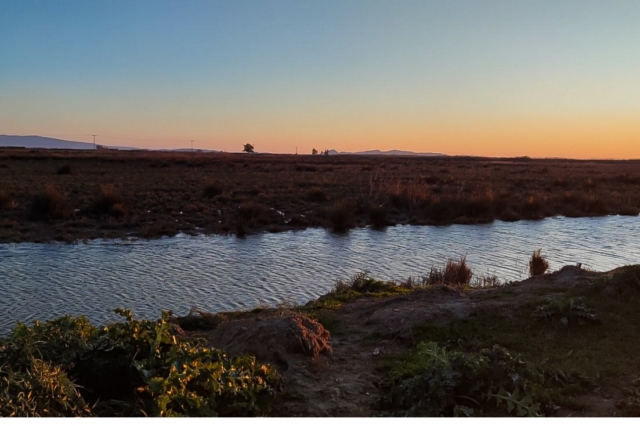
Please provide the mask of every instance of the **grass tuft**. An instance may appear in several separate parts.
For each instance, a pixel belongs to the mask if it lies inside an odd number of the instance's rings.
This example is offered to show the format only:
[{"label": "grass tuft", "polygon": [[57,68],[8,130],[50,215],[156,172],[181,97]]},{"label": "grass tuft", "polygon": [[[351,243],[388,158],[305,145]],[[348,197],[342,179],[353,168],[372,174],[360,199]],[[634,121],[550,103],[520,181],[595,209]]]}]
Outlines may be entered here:
[{"label": "grass tuft", "polygon": [[7,210],[11,208],[13,204],[13,201],[7,192],[3,190],[0,190],[0,210]]},{"label": "grass tuft", "polygon": [[108,215],[115,217],[120,217],[124,215],[125,211],[121,196],[115,188],[111,185],[101,185],[95,200],[90,207],[89,211],[99,216]]},{"label": "grass tuft", "polygon": [[332,230],[337,233],[345,233],[351,228],[355,226],[354,219],[354,206],[349,201],[339,201],[330,208],[328,212],[328,217]]},{"label": "grass tuft", "polygon": [[58,169],[56,173],[58,175],[70,175],[74,172],[73,171],[70,165],[66,164],[67,165],[64,165],[59,168]]},{"label": "grass tuft", "polygon": [[537,249],[539,250],[534,251],[529,262],[529,271],[530,277],[533,277],[541,275],[545,273],[549,267],[549,263],[541,254],[541,249]]},{"label": "grass tuft", "polygon": [[208,198],[211,198],[220,194],[224,191],[219,181],[215,180],[206,184],[203,190],[203,195]]},{"label": "grass tuft", "polygon": [[473,276],[473,273],[466,263],[466,255],[459,260],[461,261],[448,260],[444,269],[439,269],[435,267],[432,267],[425,281],[427,285],[469,285]]},{"label": "grass tuft", "polygon": [[64,219],[68,214],[67,204],[64,195],[55,188],[51,186],[47,186],[42,192],[32,197],[31,202],[27,210],[27,219],[34,221],[42,221],[56,219]]}]

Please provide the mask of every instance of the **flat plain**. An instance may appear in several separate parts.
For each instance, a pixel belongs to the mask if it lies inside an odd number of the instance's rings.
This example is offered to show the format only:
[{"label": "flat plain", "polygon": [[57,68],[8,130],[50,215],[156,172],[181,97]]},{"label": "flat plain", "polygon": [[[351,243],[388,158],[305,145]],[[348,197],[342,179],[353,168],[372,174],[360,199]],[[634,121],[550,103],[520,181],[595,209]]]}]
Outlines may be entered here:
[{"label": "flat plain", "polygon": [[397,224],[433,225],[486,223],[497,219],[511,221],[562,215],[570,217],[600,216],[610,214],[637,215],[640,211],[640,161],[591,161],[515,158],[350,156],[151,152],[147,151],[69,151],[2,149],[0,155],[0,242],[19,242],[72,241],[97,238],[150,238],[174,235],[179,232],[190,234],[244,234],[324,227],[342,233],[355,226],[382,227]]}]

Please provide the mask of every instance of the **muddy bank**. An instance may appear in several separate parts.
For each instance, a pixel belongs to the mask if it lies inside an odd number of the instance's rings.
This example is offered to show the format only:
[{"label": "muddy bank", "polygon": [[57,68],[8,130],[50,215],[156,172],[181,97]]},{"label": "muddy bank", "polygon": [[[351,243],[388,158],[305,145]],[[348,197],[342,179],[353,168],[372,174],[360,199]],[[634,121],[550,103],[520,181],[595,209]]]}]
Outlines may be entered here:
[{"label": "muddy bank", "polygon": [[[204,337],[212,346],[237,354],[248,352],[275,366],[282,375],[285,385],[272,414],[282,416],[351,416],[420,415],[431,411],[398,410],[408,397],[391,407],[388,399],[399,393],[397,372],[417,368],[419,349],[427,344],[436,344],[458,357],[473,356],[497,345],[525,360],[544,382],[544,391],[528,390],[539,402],[535,414],[556,416],[612,416],[640,414],[637,373],[640,363],[636,355],[640,347],[636,337],[640,329],[640,315],[636,307],[640,297],[640,266],[626,267],[607,272],[592,272],[573,265],[559,271],[505,286],[477,289],[460,286],[399,287],[395,290],[389,288],[341,297],[329,295],[305,306],[211,315],[202,312],[178,319],[187,337]],[[482,415],[492,414],[471,403],[465,406],[458,400],[455,405],[473,411],[456,411]],[[402,386],[416,380],[407,374]]]},{"label": "muddy bank", "polygon": [[97,238],[154,238],[181,232],[189,234],[245,234],[265,231],[273,232],[310,227],[325,227],[341,232],[357,226],[383,227],[395,224],[417,224],[485,223],[498,219],[505,220],[536,219],[557,215],[580,217],[614,214],[637,215],[640,211],[640,175],[637,161],[589,161],[473,158],[439,158],[223,154],[106,151],[94,152],[0,149],[0,242],[21,242],[72,241]]}]

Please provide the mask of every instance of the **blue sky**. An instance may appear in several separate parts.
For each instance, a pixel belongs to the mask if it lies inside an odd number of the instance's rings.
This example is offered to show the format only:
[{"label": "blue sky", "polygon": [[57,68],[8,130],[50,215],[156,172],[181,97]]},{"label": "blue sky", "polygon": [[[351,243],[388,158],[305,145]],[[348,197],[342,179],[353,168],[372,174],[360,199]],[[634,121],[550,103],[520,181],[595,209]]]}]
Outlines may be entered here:
[{"label": "blue sky", "polygon": [[191,138],[204,148],[239,151],[243,143],[251,142],[258,150],[276,152],[310,151],[312,147],[343,150],[396,149],[446,152],[452,154],[613,157],[639,157],[640,77],[640,2],[634,1],[302,1],[0,1],[0,134],[36,134],[88,141],[95,132],[103,143],[149,147],[187,147]]}]

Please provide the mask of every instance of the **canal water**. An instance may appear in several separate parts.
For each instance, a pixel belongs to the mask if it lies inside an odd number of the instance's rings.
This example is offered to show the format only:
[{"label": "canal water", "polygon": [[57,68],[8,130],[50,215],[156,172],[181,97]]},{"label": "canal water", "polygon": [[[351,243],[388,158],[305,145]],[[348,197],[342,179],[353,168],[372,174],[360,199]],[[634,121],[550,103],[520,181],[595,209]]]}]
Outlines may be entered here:
[{"label": "canal water", "polygon": [[178,315],[184,315],[193,307],[213,312],[244,309],[286,301],[302,304],[328,292],[338,279],[345,279],[363,270],[376,278],[398,280],[426,275],[432,266],[442,267],[448,260],[465,256],[475,275],[496,275],[502,282],[527,278],[528,260],[533,250],[538,249],[548,258],[551,272],[569,264],[581,263],[585,267],[602,271],[629,264],[640,263],[640,217],[609,216],[596,218],[551,218],[539,221],[500,222],[478,225],[423,226],[394,226],[383,231],[356,229],[345,235],[337,235],[322,229],[249,236],[241,239],[234,236],[179,236],[148,241],[97,240],[80,244],[48,243],[0,244],[0,334],[4,334],[18,321],[47,320],[64,314],[85,315],[97,325],[117,318],[111,311],[117,307],[130,308],[138,318],[158,318],[162,309],[169,309]]}]

